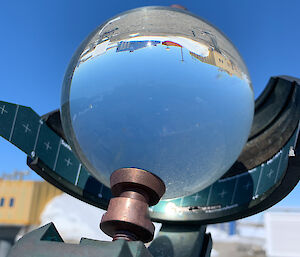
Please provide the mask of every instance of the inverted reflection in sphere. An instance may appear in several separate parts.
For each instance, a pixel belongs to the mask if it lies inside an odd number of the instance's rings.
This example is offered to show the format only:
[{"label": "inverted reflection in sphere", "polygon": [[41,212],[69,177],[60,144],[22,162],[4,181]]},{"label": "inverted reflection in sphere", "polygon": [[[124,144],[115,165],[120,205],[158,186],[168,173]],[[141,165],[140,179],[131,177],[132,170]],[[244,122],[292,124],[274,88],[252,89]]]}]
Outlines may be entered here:
[{"label": "inverted reflection in sphere", "polygon": [[214,27],[184,11],[168,8],[147,8],[135,9],[105,23],[90,35],[82,44],[73,58],[66,74],[64,82],[61,107],[63,127],[71,147],[91,173],[104,184],[109,186],[109,177],[114,170],[126,167],[137,167],[151,172],[159,176],[166,183],[166,199],[192,194],[210,185],[226,172],[238,157],[247,139],[252,123],[254,103],[250,79],[246,68],[239,54],[230,41]]}]

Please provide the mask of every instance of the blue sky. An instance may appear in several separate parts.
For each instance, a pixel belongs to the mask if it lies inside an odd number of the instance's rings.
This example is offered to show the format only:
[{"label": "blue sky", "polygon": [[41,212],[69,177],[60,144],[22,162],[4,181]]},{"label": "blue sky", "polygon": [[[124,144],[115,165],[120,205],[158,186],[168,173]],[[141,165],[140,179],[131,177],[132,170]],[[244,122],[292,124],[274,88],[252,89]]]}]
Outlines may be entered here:
[{"label": "blue sky", "polygon": [[[153,5],[162,5],[167,6],[174,3],[178,3],[185,6],[192,12],[204,18],[214,24],[228,36],[239,50],[249,70],[256,96],[262,91],[270,76],[283,74],[300,77],[300,52],[297,46],[300,40],[299,17],[300,1],[295,0],[283,1],[260,0],[252,1],[167,1],[103,1],[64,1],[60,0],[46,1],[23,1],[2,1],[0,11],[0,29],[1,35],[0,46],[1,50],[0,75],[0,100],[31,106],[40,115],[59,107],[61,86],[64,73],[72,55],[82,40],[94,29],[105,20],[123,11],[137,7]],[[5,172],[9,173],[16,169],[21,170],[27,169],[25,155],[0,138],[0,173]],[[299,205],[300,191],[299,185],[291,195],[281,204],[293,206]],[[38,178],[33,174],[31,178]]]},{"label": "blue sky", "polygon": [[[180,196],[195,193],[208,186],[228,169],[236,159],[245,143],[252,123],[253,101],[253,95],[247,81],[235,75],[231,76],[226,72],[218,67],[201,61],[191,55],[189,49],[172,46],[167,50],[166,45],[158,44],[130,52],[128,51],[116,52],[116,48],[108,50],[105,54],[94,57],[80,64],[74,73],[71,87],[70,100],[70,113],[74,131],[82,152],[95,168],[101,171],[102,178],[106,180],[108,185],[111,172],[121,167],[138,167],[152,172],[160,177],[168,185],[164,197],[173,198]],[[93,120],[93,127],[89,124]]]}]

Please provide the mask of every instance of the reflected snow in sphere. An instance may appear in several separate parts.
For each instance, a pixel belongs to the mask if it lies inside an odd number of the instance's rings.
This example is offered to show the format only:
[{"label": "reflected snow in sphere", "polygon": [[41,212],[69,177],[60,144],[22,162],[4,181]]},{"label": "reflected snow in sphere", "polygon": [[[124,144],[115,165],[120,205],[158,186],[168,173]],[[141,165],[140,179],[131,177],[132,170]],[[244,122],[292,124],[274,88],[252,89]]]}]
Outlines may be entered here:
[{"label": "reflected snow in sphere", "polygon": [[238,52],[229,40],[216,28],[199,18],[185,11],[161,7],[148,7],[133,10],[120,15],[106,22],[92,33],[81,45],[73,57],[66,73],[63,86],[61,109],[63,127],[72,149],[94,177],[109,187],[110,174],[117,169],[127,167],[135,167],[149,171],[160,177],[166,183],[166,193],[163,198],[168,199],[193,194],[207,187],[218,179],[228,170],[238,157],[248,137],[252,123],[254,107],[254,97],[247,69]]}]

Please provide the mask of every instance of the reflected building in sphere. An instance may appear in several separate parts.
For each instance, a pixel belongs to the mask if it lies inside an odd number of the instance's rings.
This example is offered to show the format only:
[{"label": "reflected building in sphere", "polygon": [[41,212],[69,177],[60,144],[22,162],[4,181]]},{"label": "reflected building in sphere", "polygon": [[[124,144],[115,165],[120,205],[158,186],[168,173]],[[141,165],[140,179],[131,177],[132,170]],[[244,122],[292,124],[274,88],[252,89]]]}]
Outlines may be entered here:
[{"label": "reflected building in sphere", "polygon": [[248,137],[252,122],[254,106],[254,98],[251,83],[246,66],[232,43],[218,30],[211,25],[185,11],[152,7],[134,10],[112,19],[101,26],[84,41],[73,58],[66,74],[63,87],[61,112],[64,130],[72,149],[91,173],[105,185],[109,187],[109,177],[113,171],[120,168],[135,167],[149,171],[160,177],[166,184],[165,200],[185,195],[190,195],[210,185],[224,174],[238,157]]},{"label": "reflected building in sphere", "polygon": [[127,51],[132,52],[136,50],[141,49],[146,47],[155,46],[161,42],[159,41],[154,41],[148,40],[150,41],[123,41],[119,42],[117,47],[116,52],[118,52]]},{"label": "reflected building in sphere", "polygon": [[228,73],[230,75],[234,75],[240,78],[241,79],[243,79],[243,74],[237,65],[231,60],[224,56],[216,50],[210,49],[209,51],[209,55],[205,57],[203,57],[192,52],[190,52],[191,56],[192,56],[201,61],[218,67],[222,69]]}]

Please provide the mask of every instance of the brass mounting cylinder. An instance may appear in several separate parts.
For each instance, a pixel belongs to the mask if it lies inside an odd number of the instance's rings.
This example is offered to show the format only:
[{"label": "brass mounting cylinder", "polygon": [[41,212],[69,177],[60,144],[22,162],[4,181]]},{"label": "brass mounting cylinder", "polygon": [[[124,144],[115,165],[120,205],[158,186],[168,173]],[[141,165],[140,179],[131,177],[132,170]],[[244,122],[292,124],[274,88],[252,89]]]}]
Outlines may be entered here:
[{"label": "brass mounting cylinder", "polygon": [[102,231],[113,238],[113,240],[122,239],[130,241],[143,241],[144,243],[149,242],[153,239],[154,231],[154,226],[151,221],[149,216],[148,207],[157,204],[165,191],[165,184],[159,177],[145,170],[134,168],[123,168],[115,171],[111,176],[110,181],[112,194],[116,197],[111,199],[107,211],[103,216],[100,225]]}]

